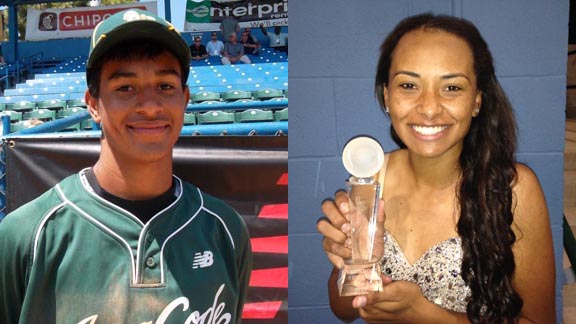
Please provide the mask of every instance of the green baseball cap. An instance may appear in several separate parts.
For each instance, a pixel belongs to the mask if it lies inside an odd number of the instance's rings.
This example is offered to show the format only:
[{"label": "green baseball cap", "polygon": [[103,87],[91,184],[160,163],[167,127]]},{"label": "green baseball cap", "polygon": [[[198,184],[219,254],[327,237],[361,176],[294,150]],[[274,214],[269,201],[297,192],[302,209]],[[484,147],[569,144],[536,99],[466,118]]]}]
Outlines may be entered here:
[{"label": "green baseball cap", "polygon": [[183,80],[187,80],[189,73],[190,52],[189,47],[176,28],[169,22],[147,11],[136,9],[130,9],[113,14],[95,27],[92,35],[89,56],[86,67],[86,74],[87,80],[90,80],[90,74],[96,61],[115,45],[131,40],[138,39],[143,39],[152,40],[160,43],[179,60],[183,73]]}]

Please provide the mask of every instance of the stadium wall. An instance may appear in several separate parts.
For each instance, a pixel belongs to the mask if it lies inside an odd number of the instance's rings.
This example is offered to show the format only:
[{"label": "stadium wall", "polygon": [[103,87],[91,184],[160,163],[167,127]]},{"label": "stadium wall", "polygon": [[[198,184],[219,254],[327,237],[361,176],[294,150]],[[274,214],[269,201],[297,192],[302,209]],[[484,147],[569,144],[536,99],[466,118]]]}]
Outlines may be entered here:
[{"label": "stadium wall", "polygon": [[348,139],[357,134],[368,134],[378,139],[388,152],[396,147],[389,136],[389,121],[380,110],[373,92],[373,82],[380,44],[396,23],[406,16],[429,11],[463,17],[472,21],[477,25],[490,46],[494,57],[498,76],[515,109],[519,130],[519,144],[518,159],[533,168],[538,175],[543,187],[548,205],[554,238],[557,275],[557,291],[556,300],[558,321],[561,321],[563,269],[562,262],[563,164],[565,116],[566,65],[569,1],[512,0],[508,1],[443,0],[329,1],[312,0],[291,2],[291,55],[290,68],[291,118],[289,146],[289,203],[290,207],[289,240],[289,319],[290,323],[327,323],[338,322],[328,307],[327,282],[331,267],[322,250],[321,237],[316,231],[316,221],[321,215],[320,202],[344,186],[347,175],[341,163],[341,149]]}]

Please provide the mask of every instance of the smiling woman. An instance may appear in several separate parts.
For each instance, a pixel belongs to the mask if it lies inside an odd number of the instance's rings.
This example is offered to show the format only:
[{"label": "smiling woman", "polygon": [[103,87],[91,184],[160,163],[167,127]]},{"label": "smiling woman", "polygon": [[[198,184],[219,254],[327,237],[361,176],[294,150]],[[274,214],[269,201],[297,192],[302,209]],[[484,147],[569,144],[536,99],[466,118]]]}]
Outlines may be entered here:
[{"label": "smiling woman", "polygon": [[395,50],[395,57],[390,68],[390,78],[383,90],[384,100],[395,130],[405,144],[418,154],[429,157],[445,154],[459,155],[463,138],[468,132],[472,118],[477,116],[481,103],[481,93],[476,86],[476,77],[474,72],[472,52],[464,40],[452,34],[434,29],[430,30],[420,29],[406,34],[398,44]]},{"label": "smiling woman", "polygon": [[495,75],[492,57],[487,45],[473,23],[454,17],[425,14],[407,18],[399,23],[382,44],[375,84],[376,95],[382,108],[390,117],[393,136],[402,148],[388,154],[388,162],[380,172],[380,181],[383,187],[379,212],[385,219],[385,255],[382,260],[384,286],[382,292],[350,298],[340,297],[335,286],[338,269],[349,256],[347,215],[350,211],[347,194],[339,192],[334,199],[325,201],[322,206],[325,217],[316,224],[323,237],[323,247],[335,268],[329,280],[331,309],[340,319],[351,320],[360,317],[369,322],[434,323],[462,322],[483,323],[555,323],[554,285],[555,279],[554,260],[548,211],[538,179],[528,167],[515,161],[516,129],[512,108]]}]

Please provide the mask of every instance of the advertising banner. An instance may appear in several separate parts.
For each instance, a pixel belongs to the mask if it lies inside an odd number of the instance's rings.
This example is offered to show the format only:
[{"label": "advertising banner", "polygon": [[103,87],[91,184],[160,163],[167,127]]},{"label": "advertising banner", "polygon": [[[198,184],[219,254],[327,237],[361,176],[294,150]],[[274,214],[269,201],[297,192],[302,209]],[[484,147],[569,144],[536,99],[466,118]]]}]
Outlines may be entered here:
[{"label": "advertising banner", "polygon": [[27,11],[27,19],[25,40],[34,41],[53,39],[90,37],[93,29],[97,24],[111,15],[117,12],[131,8],[136,8],[149,11],[153,13],[157,13],[157,5],[155,1],[153,2],[142,2],[124,5],[92,7],[58,8],[48,8],[40,10],[29,8]]},{"label": "advertising banner", "polygon": [[277,26],[288,26],[288,0],[187,0],[184,31],[208,31],[219,30],[220,23],[227,17],[231,17],[238,21],[241,28],[249,27],[256,28],[262,24],[266,27]]},{"label": "advertising banner", "polygon": [[[288,137],[256,136],[192,136],[180,138],[173,151],[174,163],[174,174],[207,192],[226,201],[242,215],[248,227],[254,259],[248,294],[242,317],[245,324],[276,324],[287,323],[288,261]],[[8,212],[35,198],[65,177],[95,163],[100,152],[100,140],[96,138],[45,138],[23,137],[10,139],[9,145],[4,145],[6,161],[6,188]]]}]

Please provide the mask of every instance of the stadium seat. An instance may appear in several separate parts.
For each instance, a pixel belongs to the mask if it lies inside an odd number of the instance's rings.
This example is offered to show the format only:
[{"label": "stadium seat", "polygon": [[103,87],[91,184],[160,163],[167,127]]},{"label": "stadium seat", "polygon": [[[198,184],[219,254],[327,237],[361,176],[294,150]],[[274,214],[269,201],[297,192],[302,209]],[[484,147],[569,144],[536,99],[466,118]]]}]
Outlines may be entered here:
[{"label": "stadium seat", "polygon": [[36,105],[35,102],[27,101],[20,101],[16,102],[6,106],[6,109],[18,111],[29,111],[35,109]]},{"label": "stadium seat", "polygon": [[10,132],[16,132],[25,129],[30,128],[30,125],[27,123],[23,121],[17,121],[19,122],[11,123],[10,126]]},{"label": "stadium seat", "polygon": [[80,125],[81,130],[92,130],[93,128],[93,121],[92,119],[89,119],[82,121]]},{"label": "stadium seat", "polygon": [[196,117],[194,113],[186,113],[185,112],[184,117],[183,125],[195,125],[196,123]]},{"label": "stadium seat", "polygon": [[28,112],[27,111],[24,115],[24,119],[36,119],[44,121],[50,121],[55,119],[56,117],[56,112],[52,110],[46,109],[39,109]]},{"label": "stadium seat", "polygon": [[259,90],[254,92],[254,98],[262,100],[282,97],[284,96],[283,91],[278,89],[271,89],[267,88],[269,89],[265,89]]},{"label": "stadium seat", "polygon": [[[58,119],[63,118],[74,115],[80,112],[85,111],[86,111],[86,109],[81,107],[70,107],[72,108],[67,108],[60,110],[56,113],[56,118]],[[77,123],[77,124],[72,125],[62,130],[63,131],[72,131],[77,130],[77,131],[81,130],[81,123]],[[87,120],[90,121],[92,120]]]},{"label": "stadium seat", "polygon": [[254,109],[249,109],[244,111],[240,112],[237,113],[237,121],[240,122],[261,122],[272,121],[274,120],[272,111],[268,110]]},{"label": "stadium seat", "polygon": [[197,93],[193,94],[192,98],[192,102],[216,101],[220,101],[220,93],[215,92],[204,91]]},{"label": "stadium seat", "polygon": [[235,123],[235,112],[213,111],[197,114],[197,118],[198,124],[204,124],[225,123]]},{"label": "stadium seat", "polygon": [[237,90],[231,90],[222,94],[222,99],[226,101],[232,101],[246,99],[251,99],[253,94],[249,91]]},{"label": "stadium seat", "polygon": [[38,110],[39,109],[60,110],[65,108],[66,106],[66,102],[62,100],[58,99],[48,99],[50,100],[45,100],[37,103]]},{"label": "stadium seat", "polygon": [[8,115],[10,118],[10,120],[13,124],[13,122],[17,122],[22,120],[22,113],[17,111],[9,110],[5,110],[7,111],[2,112],[2,115]]},{"label": "stadium seat", "polygon": [[57,112],[56,117],[57,118],[62,118],[70,116],[75,114],[79,112],[85,111],[87,109],[80,107],[73,107],[69,108],[63,109]]},{"label": "stadium seat", "polygon": [[78,107],[82,108],[86,108],[87,106],[84,99],[83,98],[81,99],[72,99],[67,101],[66,106],[69,108]]},{"label": "stadium seat", "polygon": [[288,108],[285,108],[280,110],[274,111],[274,120],[277,121],[288,121]]}]

